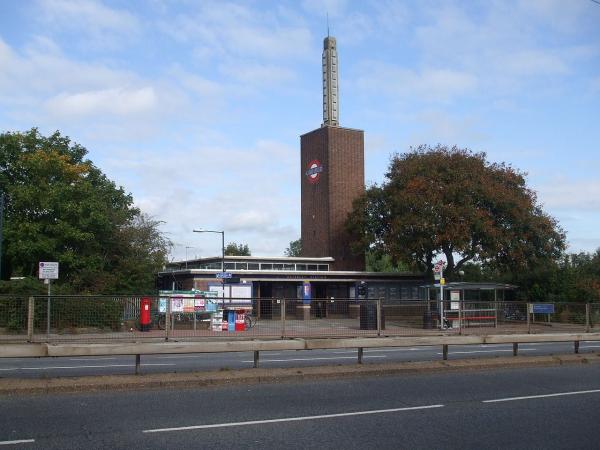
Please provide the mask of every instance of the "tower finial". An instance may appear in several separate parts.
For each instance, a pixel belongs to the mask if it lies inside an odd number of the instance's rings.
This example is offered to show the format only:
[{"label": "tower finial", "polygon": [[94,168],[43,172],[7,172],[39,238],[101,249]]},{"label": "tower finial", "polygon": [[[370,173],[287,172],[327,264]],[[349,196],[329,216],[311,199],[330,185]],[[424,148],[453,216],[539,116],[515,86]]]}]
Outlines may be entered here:
[{"label": "tower finial", "polygon": [[324,40],[324,47],[322,59],[323,85],[323,126],[339,126],[339,107],[338,84],[338,76],[339,70],[336,43],[336,38],[328,35]]}]

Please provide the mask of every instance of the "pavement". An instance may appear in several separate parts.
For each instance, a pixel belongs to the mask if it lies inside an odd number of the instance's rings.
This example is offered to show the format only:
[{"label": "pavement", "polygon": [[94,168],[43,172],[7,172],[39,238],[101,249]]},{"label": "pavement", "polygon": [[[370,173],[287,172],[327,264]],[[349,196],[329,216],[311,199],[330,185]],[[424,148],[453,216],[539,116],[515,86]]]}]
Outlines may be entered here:
[{"label": "pavement", "polygon": [[109,375],[78,377],[41,378],[35,379],[11,378],[0,379],[0,395],[42,394],[93,391],[109,391],[124,390],[190,388],[219,385],[276,383],[288,381],[391,375],[456,371],[485,370],[493,370],[514,367],[541,367],[567,365],[600,364],[600,353],[591,353],[584,355],[576,354],[570,355],[499,357],[491,359],[462,359],[443,361],[425,361],[378,364],[363,364],[285,368],[264,368],[233,370],[225,370],[179,373],[158,373],[135,375]]}]

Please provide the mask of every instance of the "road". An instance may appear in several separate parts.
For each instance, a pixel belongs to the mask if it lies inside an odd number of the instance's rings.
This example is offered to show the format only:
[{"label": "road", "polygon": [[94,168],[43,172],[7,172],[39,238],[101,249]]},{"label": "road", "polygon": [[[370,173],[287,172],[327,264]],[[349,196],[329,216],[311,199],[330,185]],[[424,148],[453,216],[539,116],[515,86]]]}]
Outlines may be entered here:
[{"label": "road", "polygon": [[[23,359],[13,358],[0,359],[0,377],[29,378],[121,374],[133,374],[135,360],[133,356],[99,356],[95,357]],[[236,369],[253,367],[253,353],[221,353],[215,354],[153,355],[141,356],[142,373],[181,372],[189,372],[203,370]],[[299,367],[335,364],[355,364],[357,360],[357,351],[352,349],[334,350],[289,351],[277,352],[261,352],[261,367]],[[394,348],[365,349],[363,359],[364,363],[377,362],[428,361],[441,359],[441,346],[433,347]],[[451,346],[449,350],[449,359],[477,358],[512,355],[512,344]],[[535,344],[520,344],[518,353],[529,356],[573,353],[573,343],[537,343]],[[580,343],[580,353],[597,352],[600,348],[600,343],[592,341]]]},{"label": "road", "polygon": [[597,428],[600,405],[600,364],[443,373],[269,384],[224,386],[194,389],[3,397],[0,412],[0,446],[23,449],[118,448],[162,449],[167,448],[355,449],[374,448],[447,448],[465,449],[508,448],[523,449],[598,448],[600,440]]}]

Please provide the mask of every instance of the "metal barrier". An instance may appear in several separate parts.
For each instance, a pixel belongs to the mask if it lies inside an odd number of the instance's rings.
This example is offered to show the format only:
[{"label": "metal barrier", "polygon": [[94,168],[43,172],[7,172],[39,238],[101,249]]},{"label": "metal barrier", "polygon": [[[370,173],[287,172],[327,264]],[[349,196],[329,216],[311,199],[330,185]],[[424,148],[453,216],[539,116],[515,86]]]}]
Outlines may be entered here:
[{"label": "metal barrier", "polygon": [[[201,299],[196,302],[175,304],[164,298],[147,296],[150,302],[150,322],[143,332],[139,324],[141,296],[38,296],[34,297],[4,296],[0,299],[0,342],[61,342],[158,341],[223,338],[227,339],[361,337],[459,335],[574,333],[600,332],[600,303],[553,303],[552,313],[533,313],[532,304],[524,302],[506,302],[434,301],[412,300],[385,303],[382,299],[314,299],[306,305],[302,300],[280,298],[226,299],[223,305],[221,299],[213,299],[215,310],[209,312],[208,303]],[[223,309],[233,312],[238,323],[233,324],[219,314]]]}]

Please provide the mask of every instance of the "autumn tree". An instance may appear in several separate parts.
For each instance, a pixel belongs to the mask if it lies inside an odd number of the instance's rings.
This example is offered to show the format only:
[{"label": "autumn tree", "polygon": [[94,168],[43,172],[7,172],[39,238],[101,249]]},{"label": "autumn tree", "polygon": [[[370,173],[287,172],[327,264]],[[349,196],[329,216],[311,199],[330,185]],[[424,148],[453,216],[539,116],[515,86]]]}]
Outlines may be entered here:
[{"label": "autumn tree", "polygon": [[86,156],[86,149],[57,132],[48,137],[42,136],[36,128],[24,133],[5,133],[0,135],[0,188],[6,196],[3,255],[3,277],[16,276],[35,277],[39,261],[58,261],[60,265],[60,279],[56,286],[69,286],[72,291],[102,293],[125,292],[141,293],[154,287],[153,277],[166,261],[169,243],[160,233],[157,222],[146,216],[133,206],[133,198],[104,175]]},{"label": "autumn tree", "polygon": [[449,279],[468,262],[477,262],[485,266],[509,271],[528,270],[557,259],[565,248],[565,234],[554,219],[544,212],[538,202],[535,192],[526,186],[525,174],[503,163],[487,162],[485,153],[474,153],[469,150],[439,145],[435,147],[419,146],[406,153],[393,155],[384,184],[370,187],[362,197],[357,200],[347,222],[347,228],[357,238],[354,247],[357,251],[373,250],[390,255],[394,262],[406,262],[431,276],[434,260],[443,254],[447,263],[445,274]]}]

